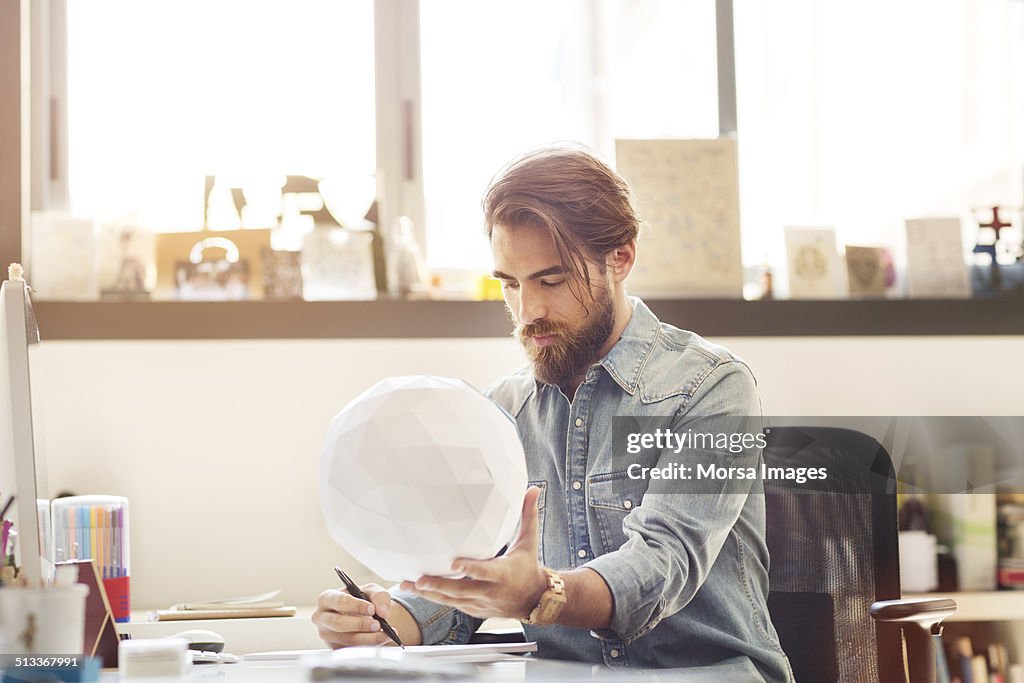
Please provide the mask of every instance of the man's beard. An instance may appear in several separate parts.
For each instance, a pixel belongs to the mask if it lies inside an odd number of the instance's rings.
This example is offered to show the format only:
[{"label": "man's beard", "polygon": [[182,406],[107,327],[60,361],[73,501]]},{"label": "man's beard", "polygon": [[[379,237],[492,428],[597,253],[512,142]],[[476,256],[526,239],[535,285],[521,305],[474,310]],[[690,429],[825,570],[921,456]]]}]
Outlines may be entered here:
[{"label": "man's beard", "polygon": [[[614,311],[611,291],[601,290],[594,298],[589,313],[581,327],[575,328],[545,320],[530,324],[517,323],[514,334],[524,348],[532,363],[535,377],[543,382],[561,387],[570,385],[583,375],[588,367],[599,359],[599,354],[609,337],[614,326]],[[555,341],[547,346],[537,346],[531,337],[556,335]]]}]

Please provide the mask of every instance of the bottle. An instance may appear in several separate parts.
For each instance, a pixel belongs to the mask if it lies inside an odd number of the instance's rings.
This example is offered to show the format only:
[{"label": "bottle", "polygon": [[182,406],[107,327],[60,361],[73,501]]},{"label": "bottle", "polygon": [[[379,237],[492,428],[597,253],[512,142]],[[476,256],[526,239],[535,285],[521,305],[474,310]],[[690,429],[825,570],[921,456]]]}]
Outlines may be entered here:
[{"label": "bottle", "polygon": [[388,276],[388,291],[393,295],[408,296],[412,294],[422,294],[428,291],[431,280],[421,250],[414,233],[414,226],[410,218],[401,215],[394,223],[385,239],[386,269]]}]

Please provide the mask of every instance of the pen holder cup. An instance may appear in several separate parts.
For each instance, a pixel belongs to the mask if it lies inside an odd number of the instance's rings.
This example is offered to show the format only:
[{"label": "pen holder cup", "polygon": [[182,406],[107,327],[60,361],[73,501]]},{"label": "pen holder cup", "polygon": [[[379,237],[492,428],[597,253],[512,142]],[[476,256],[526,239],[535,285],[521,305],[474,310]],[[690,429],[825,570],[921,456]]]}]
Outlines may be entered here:
[{"label": "pen holder cup", "polygon": [[90,495],[60,498],[53,501],[51,509],[55,561],[59,563],[71,560],[92,560],[100,573],[114,619],[118,622],[128,622],[130,618],[130,567],[128,499],[118,496]]},{"label": "pen holder cup", "polygon": [[2,621],[4,654],[15,655],[83,655],[86,599],[90,590],[87,585],[75,584],[70,586],[37,588],[10,586],[0,589],[0,617]]}]

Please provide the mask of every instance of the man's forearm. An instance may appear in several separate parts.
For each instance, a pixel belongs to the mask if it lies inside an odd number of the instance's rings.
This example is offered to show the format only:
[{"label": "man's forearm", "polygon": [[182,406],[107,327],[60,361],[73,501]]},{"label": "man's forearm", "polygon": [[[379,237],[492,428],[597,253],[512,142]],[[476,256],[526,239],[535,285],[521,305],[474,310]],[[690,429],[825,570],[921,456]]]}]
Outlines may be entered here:
[{"label": "man's forearm", "polygon": [[387,620],[390,625],[394,628],[405,645],[422,645],[422,632],[417,622],[406,608],[397,601],[392,601],[390,614]]},{"label": "man's forearm", "polygon": [[611,623],[613,608],[613,599],[610,589],[599,573],[587,568],[583,568],[559,573],[565,583],[566,605],[556,622],[561,625],[589,629],[608,629]]}]

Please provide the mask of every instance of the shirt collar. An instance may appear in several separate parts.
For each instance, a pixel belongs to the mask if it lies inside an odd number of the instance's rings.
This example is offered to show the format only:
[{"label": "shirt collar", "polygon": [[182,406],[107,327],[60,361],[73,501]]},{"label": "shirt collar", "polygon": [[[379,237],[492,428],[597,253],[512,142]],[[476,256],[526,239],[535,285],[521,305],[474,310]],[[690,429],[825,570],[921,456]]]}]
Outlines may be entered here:
[{"label": "shirt collar", "polygon": [[638,297],[628,297],[628,301],[634,307],[631,318],[619,339],[612,349],[599,363],[626,392],[633,395],[636,391],[640,376],[653,348],[660,329],[660,321]]}]

